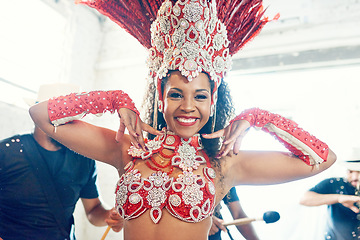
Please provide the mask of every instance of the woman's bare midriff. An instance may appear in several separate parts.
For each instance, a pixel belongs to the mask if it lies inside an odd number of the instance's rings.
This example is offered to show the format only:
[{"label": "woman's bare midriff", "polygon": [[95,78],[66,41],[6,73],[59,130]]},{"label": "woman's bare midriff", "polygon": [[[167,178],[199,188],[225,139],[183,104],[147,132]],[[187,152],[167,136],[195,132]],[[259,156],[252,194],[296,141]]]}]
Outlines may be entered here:
[{"label": "woman's bare midriff", "polygon": [[209,217],[200,222],[196,223],[191,223],[180,220],[174,217],[165,209],[163,209],[162,214],[160,221],[156,224],[152,221],[150,217],[149,210],[144,213],[137,218],[125,221],[124,226],[124,240],[195,240],[208,240],[208,232],[211,225],[211,217]]}]

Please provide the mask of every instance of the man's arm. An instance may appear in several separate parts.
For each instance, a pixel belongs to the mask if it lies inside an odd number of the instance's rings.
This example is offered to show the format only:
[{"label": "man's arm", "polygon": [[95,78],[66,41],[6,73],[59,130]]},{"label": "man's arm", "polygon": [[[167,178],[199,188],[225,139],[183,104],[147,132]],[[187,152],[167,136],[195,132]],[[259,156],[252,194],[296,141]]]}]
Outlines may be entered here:
[{"label": "man's arm", "polygon": [[108,225],[112,227],[113,231],[118,232],[123,228],[123,221],[124,221],[117,212],[113,209],[108,210],[104,208],[104,207],[99,198],[95,198],[91,199],[81,198],[87,217],[90,223],[91,223],[96,226],[104,226]]},{"label": "man's arm", "polygon": [[350,209],[356,213],[359,213],[359,209],[354,204],[358,202],[360,202],[360,197],[358,196],[353,195],[333,194],[321,194],[311,191],[307,191],[303,196],[300,201],[300,204],[307,206],[313,206],[330,205],[334,204],[339,203]]},{"label": "man's arm", "polygon": [[[252,225],[253,224],[246,224],[242,225],[238,225],[236,226],[238,230],[243,236],[245,239],[250,240],[259,240],[259,238],[256,233]],[[231,213],[234,219],[244,218],[248,217],[247,216],[243,210],[241,205],[239,201],[232,201],[234,202],[229,202],[228,201],[227,206]]]}]

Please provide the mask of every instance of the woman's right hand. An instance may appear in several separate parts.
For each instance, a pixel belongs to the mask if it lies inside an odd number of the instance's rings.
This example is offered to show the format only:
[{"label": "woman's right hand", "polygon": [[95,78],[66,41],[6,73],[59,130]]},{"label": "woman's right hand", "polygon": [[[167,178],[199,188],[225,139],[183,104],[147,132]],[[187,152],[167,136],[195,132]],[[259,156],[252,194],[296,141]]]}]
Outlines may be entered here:
[{"label": "woman's right hand", "polygon": [[250,127],[250,125],[248,121],[244,120],[236,120],[230,124],[225,128],[210,134],[203,134],[202,136],[207,139],[217,138],[221,137],[225,137],[224,138],[222,145],[216,158],[220,158],[227,155],[230,151],[232,149],[234,154],[238,154],[242,140],[247,133]]},{"label": "woman's right hand", "polygon": [[162,135],[163,133],[153,128],[149,125],[143,122],[139,116],[133,111],[129,109],[125,108],[120,108],[118,112],[118,113],[120,120],[120,125],[115,138],[117,142],[120,142],[124,134],[126,129],[128,130],[131,142],[134,147],[144,149],[142,150],[147,151],[147,149],[145,145],[143,134],[142,132],[145,131],[151,134],[156,135]]}]

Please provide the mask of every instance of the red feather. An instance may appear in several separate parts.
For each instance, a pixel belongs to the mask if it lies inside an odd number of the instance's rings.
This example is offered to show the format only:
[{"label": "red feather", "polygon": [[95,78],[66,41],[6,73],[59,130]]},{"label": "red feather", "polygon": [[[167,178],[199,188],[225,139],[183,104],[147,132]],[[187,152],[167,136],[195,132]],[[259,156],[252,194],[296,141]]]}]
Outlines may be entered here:
[{"label": "red feather", "polygon": [[264,13],[262,5],[262,0],[217,0],[218,17],[227,27],[228,35],[228,39],[230,42],[229,50],[232,56],[241,49],[246,43],[252,39],[259,33],[262,28],[268,21],[267,19],[262,19]]},{"label": "red feather", "polygon": [[[76,2],[82,3],[94,8],[104,15],[109,17],[113,21],[123,28],[138,40],[145,48],[151,48],[151,37],[150,28],[152,21],[156,18],[157,12],[164,0],[152,0],[148,1],[144,0],[76,0]],[[262,19],[264,13],[262,5],[262,0],[216,0],[217,2],[218,18],[227,26],[230,54],[233,55],[249,41],[254,38],[268,21],[266,18]],[[176,0],[170,0],[175,4]]]}]

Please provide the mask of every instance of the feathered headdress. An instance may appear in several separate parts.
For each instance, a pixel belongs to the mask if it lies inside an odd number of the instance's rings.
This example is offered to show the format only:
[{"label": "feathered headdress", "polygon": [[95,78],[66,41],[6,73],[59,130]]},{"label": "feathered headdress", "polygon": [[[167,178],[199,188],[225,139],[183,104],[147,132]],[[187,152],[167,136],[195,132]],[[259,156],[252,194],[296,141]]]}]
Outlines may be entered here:
[{"label": "feathered headdress", "polygon": [[77,3],[82,3],[94,8],[122,27],[139,41],[142,45],[148,49],[150,54],[147,62],[150,72],[150,78],[157,84],[159,108],[161,112],[164,104],[160,87],[161,79],[166,76],[168,70],[178,70],[190,81],[201,72],[207,72],[215,86],[212,96],[212,113],[217,99],[217,89],[223,78],[230,69],[232,56],[259,32],[268,21],[263,15],[262,0],[160,0],[76,0]]}]

